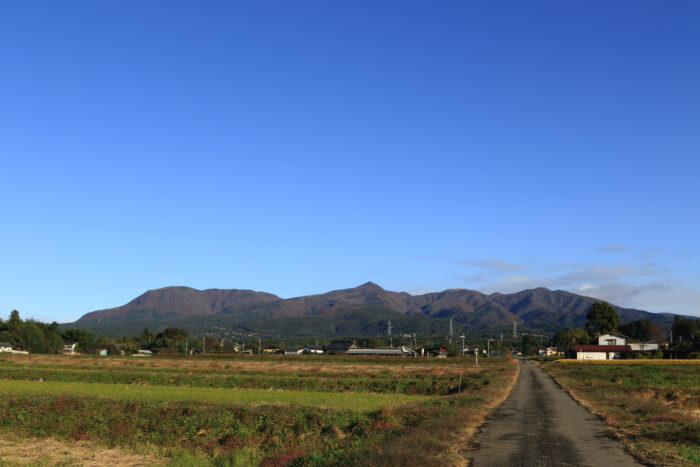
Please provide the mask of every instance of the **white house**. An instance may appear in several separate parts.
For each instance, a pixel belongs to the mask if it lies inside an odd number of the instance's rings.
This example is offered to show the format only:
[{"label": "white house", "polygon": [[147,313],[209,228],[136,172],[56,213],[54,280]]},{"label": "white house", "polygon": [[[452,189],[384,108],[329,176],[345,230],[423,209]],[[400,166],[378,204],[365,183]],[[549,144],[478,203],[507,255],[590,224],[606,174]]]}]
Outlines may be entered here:
[{"label": "white house", "polygon": [[77,343],[66,343],[68,344],[64,344],[64,347],[62,353],[66,354],[73,355],[77,353]]},{"label": "white house", "polygon": [[574,348],[578,360],[609,360],[617,358],[620,358],[620,353],[630,351],[633,349],[628,345],[576,345]]},{"label": "white house", "polygon": [[617,345],[628,345],[632,351],[657,351],[659,348],[659,343],[651,341],[647,342],[632,342],[625,336],[618,333],[609,333],[598,336],[598,344],[602,346]]},{"label": "white house", "polygon": [[4,342],[0,342],[0,353],[5,352],[12,352],[13,348],[11,344]]},{"label": "white house", "polygon": [[623,346],[628,344],[626,336],[616,333],[606,333],[608,334],[603,334],[598,337],[598,345],[621,345]]}]

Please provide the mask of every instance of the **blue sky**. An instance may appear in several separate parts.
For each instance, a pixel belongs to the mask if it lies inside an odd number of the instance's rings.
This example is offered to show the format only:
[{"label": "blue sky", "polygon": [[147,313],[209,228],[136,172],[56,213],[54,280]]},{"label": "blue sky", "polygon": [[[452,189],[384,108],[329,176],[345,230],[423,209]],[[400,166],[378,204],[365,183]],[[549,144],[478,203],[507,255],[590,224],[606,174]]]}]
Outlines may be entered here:
[{"label": "blue sky", "polygon": [[157,2],[7,2],[0,10],[0,317],[16,308],[26,317],[67,322],[93,310],[121,305],[149,289],[172,285],[263,290],[289,297],[355,286],[371,280],[389,289],[419,293],[457,287],[502,293],[540,286],[586,294],[641,309],[700,315],[700,187],[700,4],[696,2]]}]

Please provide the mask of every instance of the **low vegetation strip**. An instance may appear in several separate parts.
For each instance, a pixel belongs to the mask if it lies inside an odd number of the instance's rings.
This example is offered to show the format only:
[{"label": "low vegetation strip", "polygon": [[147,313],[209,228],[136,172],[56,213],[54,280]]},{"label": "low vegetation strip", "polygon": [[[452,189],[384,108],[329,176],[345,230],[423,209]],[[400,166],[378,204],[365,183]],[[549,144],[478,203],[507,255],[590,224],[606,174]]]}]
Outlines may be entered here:
[{"label": "low vegetation strip", "polygon": [[542,364],[546,371],[579,402],[604,419],[616,436],[627,446],[631,453],[645,463],[656,465],[700,465],[700,366],[664,361],[641,362],[637,361],[613,362],[607,364],[570,362],[560,360]]},{"label": "low vegetation strip", "polygon": [[395,394],[353,393],[338,393],[303,391],[276,391],[249,389],[192,388],[173,386],[150,386],[92,383],[72,383],[14,380],[0,380],[0,393],[65,395],[91,397],[103,397],[128,400],[171,401],[186,401],[228,404],[242,404],[246,405],[273,404],[282,405],[297,404],[345,410],[373,410],[410,402],[418,402],[427,399],[423,396],[410,396]]},{"label": "low vegetation strip", "polygon": [[393,393],[420,395],[442,395],[451,392],[452,380],[457,372],[452,375],[405,375],[399,379],[397,375],[366,375],[320,376],[311,374],[228,374],[206,373],[187,374],[180,372],[169,373],[158,370],[127,370],[113,369],[109,371],[90,369],[58,369],[23,367],[0,367],[0,379],[9,380],[44,380],[42,381],[156,385],[225,388],[273,389],[333,392],[354,392]]}]

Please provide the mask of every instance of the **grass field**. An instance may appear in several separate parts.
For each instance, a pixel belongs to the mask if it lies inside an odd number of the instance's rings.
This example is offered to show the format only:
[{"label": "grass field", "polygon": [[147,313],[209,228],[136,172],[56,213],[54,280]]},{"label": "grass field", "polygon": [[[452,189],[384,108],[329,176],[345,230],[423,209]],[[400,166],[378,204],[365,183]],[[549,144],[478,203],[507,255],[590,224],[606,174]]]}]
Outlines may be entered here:
[{"label": "grass field", "polygon": [[[506,395],[517,374],[517,364],[500,359],[486,360],[477,370],[470,359],[417,359],[314,356],[310,358],[301,357],[165,358],[0,356],[0,464],[30,457],[25,445],[38,446],[30,452],[44,452],[43,456],[31,458],[32,463],[51,465],[112,465],[116,456],[122,456],[126,465],[394,465],[399,461],[404,465],[463,465],[464,455],[457,446],[466,446],[465,438],[478,426],[488,410]],[[102,464],[95,461],[99,455],[111,460]]]},{"label": "grass field", "polygon": [[130,401],[160,401],[169,402],[182,401],[249,406],[265,404],[287,405],[298,404],[331,409],[362,411],[374,410],[406,403],[426,400],[427,396],[417,396],[398,394],[354,393],[342,393],[303,391],[275,391],[252,389],[193,388],[177,386],[148,386],[98,383],[25,381],[21,380],[0,380],[0,393],[13,394],[65,395],[87,397],[99,397]]},{"label": "grass field", "polygon": [[700,365],[686,361],[652,360],[646,361],[632,360],[591,362],[559,361],[542,364],[544,368],[577,400],[602,417],[611,428],[612,434],[620,439],[636,457],[646,463],[654,465],[700,465]]}]

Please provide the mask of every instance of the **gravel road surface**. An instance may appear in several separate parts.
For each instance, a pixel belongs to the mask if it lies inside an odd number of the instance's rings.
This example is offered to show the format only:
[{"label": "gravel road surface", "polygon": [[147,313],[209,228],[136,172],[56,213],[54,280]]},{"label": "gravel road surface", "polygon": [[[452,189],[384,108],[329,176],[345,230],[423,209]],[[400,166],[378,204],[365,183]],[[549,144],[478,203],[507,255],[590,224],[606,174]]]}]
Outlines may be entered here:
[{"label": "gravel road surface", "polygon": [[518,379],[511,393],[503,403],[488,419],[475,440],[476,449],[470,457],[473,466],[641,466],[624,451],[622,445],[606,436],[604,423],[577,403],[563,390],[536,364],[522,360]]}]

